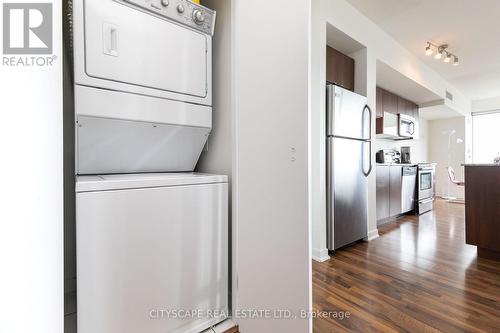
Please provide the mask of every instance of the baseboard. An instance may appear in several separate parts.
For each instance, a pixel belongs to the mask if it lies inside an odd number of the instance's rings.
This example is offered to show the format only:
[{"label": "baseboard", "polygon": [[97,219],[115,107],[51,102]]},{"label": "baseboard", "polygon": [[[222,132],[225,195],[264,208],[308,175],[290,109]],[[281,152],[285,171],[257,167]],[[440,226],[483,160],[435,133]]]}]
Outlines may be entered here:
[{"label": "baseboard", "polygon": [[328,253],[328,249],[321,249],[313,248],[312,251],[312,259],[319,262],[323,262],[329,260],[330,258],[329,254]]},{"label": "baseboard", "polygon": [[373,229],[375,230],[370,231],[367,236],[365,240],[367,241],[371,241],[379,237],[378,229]]},{"label": "baseboard", "polygon": [[226,319],[226,320],[216,325],[215,326],[204,331],[201,333],[229,333],[238,332],[238,328],[236,324],[230,319]]},{"label": "baseboard", "polygon": [[439,198],[448,202],[448,203],[452,203],[463,204],[465,203],[465,198],[460,197],[456,197],[440,196],[436,196]]},{"label": "baseboard", "polygon": [[466,199],[463,197],[455,197],[444,195],[436,195],[436,197],[444,200],[457,200],[461,201]]}]

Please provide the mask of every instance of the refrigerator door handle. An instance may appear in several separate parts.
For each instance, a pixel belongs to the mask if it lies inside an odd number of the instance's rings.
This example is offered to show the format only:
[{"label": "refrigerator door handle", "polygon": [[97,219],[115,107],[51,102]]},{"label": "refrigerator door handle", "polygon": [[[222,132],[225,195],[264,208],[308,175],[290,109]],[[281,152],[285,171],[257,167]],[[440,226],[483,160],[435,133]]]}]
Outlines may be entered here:
[{"label": "refrigerator door handle", "polygon": [[328,138],[326,143],[327,149],[327,161],[326,178],[326,184],[327,216],[326,214],[327,222],[327,248],[333,250],[334,248],[334,243],[333,234],[334,230],[333,211],[334,190],[333,185],[333,166],[331,162],[333,158],[332,149],[333,151],[333,138]]},{"label": "refrigerator door handle", "polygon": [[369,168],[366,172],[364,169],[364,163],[363,166],[363,174],[367,177],[369,176],[373,168],[372,159],[372,112],[371,108],[367,105],[364,106],[363,113],[368,110],[369,124],[369,128],[368,126],[369,132],[368,138],[366,141],[369,145]]},{"label": "refrigerator door handle", "polygon": [[363,165],[363,174],[367,177],[369,176],[373,168],[372,161],[372,141],[364,141],[369,144],[369,168],[366,172],[364,169],[364,162]]},{"label": "refrigerator door handle", "polygon": [[369,122],[368,127],[368,134],[369,132],[368,138],[369,139],[366,139],[371,141],[372,137],[372,112],[371,108],[367,105],[366,104],[363,110],[363,116],[366,110],[367,111],[368,111]]},{"label": "refrigerator door handle", "polygon": [[326,100],[327,98],[326,104],[327,108],[326,117],[326,130],[327,136],[330,136],[334,134],[333,123],[334,112],[335,94],[335,88],[333,85],[329,84],[328,86],[327,84],[326,95]]}]

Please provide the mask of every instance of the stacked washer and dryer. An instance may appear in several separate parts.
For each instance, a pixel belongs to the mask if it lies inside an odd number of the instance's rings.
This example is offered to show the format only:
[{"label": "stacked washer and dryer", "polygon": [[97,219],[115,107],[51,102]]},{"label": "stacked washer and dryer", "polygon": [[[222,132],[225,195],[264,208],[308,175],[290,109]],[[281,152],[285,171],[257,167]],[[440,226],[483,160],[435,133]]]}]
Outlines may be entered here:
[{"label": "stacked washer and dryer", "polygon": [[199,332],[223,320],[228,307],[228,186],[226,176],[192,173],[210,133],[212,121],[211,47],[215,21],[215,12],[187,0],[75,0],[73,6],[73,46],[74,54],[76,142],[77,318],[79,333],[174,332]]}]

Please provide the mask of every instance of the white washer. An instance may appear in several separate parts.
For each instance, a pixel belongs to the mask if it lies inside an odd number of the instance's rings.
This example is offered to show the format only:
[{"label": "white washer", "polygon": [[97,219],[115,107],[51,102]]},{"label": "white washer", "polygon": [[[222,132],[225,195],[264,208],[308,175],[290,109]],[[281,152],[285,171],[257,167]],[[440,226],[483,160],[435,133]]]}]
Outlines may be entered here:
[{"label": "white washer", "polygon": [[180,319],[167,318],[164,312],[163,319],[160,310],[196,310],[228,313],[228,221],[227,176],[184,173],[169,174],[102,175],[78,177],[76,185],[77,207],[77,285],[78,333],[145,333],[199,332],[223,320],[224,316],[213,318],[209,316]]}]

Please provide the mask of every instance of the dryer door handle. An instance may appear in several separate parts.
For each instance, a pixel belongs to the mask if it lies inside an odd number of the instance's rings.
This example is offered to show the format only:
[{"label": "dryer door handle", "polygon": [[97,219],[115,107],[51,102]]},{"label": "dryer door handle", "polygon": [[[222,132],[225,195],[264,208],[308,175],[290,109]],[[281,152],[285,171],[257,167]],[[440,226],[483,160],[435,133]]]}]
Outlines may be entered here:
[{"label": "dryer door handle", "polygon": [[118,27],[113,24],[104,22],[103,25],[103,53],[111,56],[118,57]]}]

